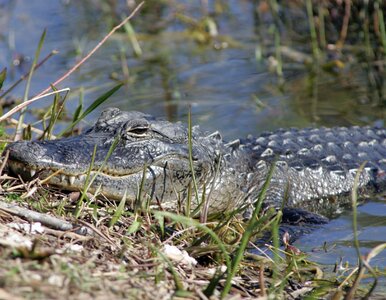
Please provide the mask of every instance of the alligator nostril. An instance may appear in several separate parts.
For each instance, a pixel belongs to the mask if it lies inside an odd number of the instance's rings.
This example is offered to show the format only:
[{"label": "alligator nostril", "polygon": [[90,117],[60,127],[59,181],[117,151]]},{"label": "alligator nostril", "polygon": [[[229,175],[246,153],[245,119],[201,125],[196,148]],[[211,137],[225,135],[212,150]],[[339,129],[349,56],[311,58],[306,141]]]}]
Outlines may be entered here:
[{"label": "alligator nostril", "polygon": [[111,108],[105,108],[107,109],[103,110],[100,116],[98,121],[106,121],[116,116],[121,112],[120,109],[113,107],[109,107]]}]

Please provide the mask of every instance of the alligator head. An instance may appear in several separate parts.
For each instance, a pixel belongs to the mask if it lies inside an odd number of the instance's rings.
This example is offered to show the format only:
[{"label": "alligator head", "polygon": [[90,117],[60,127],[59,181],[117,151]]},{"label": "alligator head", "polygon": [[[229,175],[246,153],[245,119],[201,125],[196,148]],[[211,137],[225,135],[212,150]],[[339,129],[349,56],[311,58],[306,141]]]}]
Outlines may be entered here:
[{"label": "alligator head", "polygon": [[[116,108],[110,108],[103,111],[95,125],[79,136],[49,141],[21,141],[10,144],[7,148],[9,155],[8,165],[11,171],[27,180],[38,177],[50,184],[68,190],[84,190],[87,186],[87,191],[93,193],[98,192],[109,198],[120,199],[125,195],[129,201],[133,202],[139,199],[147,199],[162,206],[175,209],[186,200],[189,185],[193,189],[192,172],[193,168],[199,194],[193,200],[207,197],[210,189],[216,189],[213,193],[214,203],[211,207],[217,211],[224,210],[227,206],[236,204],[234,200],[224,201],[225,193],[231,193],[234,199],[234,186],[228,184],[223,187],[224,177],[235,175],[229,174],[214,175],[220,163],[225,163],[223,156],[226,149],[219,134],[205,135],[195,126],[192,130],[192,167],[190,163],[187,127],[182,124],[158,120],[149,115],[138,112],[123,112]],[[192,209],[199,205],[193,201]]]}]

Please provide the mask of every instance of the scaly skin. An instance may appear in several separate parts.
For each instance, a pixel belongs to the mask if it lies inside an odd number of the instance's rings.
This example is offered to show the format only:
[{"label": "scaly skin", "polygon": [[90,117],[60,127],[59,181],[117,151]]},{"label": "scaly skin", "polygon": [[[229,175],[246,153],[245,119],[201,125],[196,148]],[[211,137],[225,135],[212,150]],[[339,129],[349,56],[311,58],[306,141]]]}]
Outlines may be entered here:
[{"label": "scaly skin", "polygon": [[[358,168],[363,162],[368,161],[358,183],[361,191],[383,189],[386,181],[386,130],[381,128],[362,127],[279,130],[273,133],[265,133],[256,138],[251,138],[225,143],[219,133],[207,134],[193,126],[192,143],[193,168],[197,184],[199,201],[204,196],[208,203],[209,213],[220,212],[250,205],[255,201],[266,178],[271,165],[275,164],[273,176],[265,202],[267,206],[281,207],[285,200],[284,207],[298,207],[323,214],[335,212],[346,203]],[[95,146],[96,152],[90,178],[95,177],[89,188],[90,193],[98,191],[109,198],[120,199],[125,195],[131,204],[140,199],[173,210],[183,207],[187,197],[188,186],[192,184],[192,174],[189,162],[188,129],[182,124],[158,120],[151,116],[137,112],[124,112],[111,107],[103,112],[94,126],[80,136],[50,141],[21,141],[10,144],[8,165],[12,172],[20,175],[27,180],[37,176],[43,179],[55,173],[47,183],[68,190],[83,190]],[[198,205],[193,195],[192,210]],[[108,157],[109,149],[113,153]]]}]

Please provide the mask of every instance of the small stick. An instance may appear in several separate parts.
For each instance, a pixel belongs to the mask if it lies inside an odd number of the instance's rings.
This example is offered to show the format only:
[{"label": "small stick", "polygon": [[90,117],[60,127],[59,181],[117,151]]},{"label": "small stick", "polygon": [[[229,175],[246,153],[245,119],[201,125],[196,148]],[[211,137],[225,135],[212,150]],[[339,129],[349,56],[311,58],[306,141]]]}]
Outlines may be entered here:
[{"label": "small stick", "polygon": [[1,176],[6,165],[9,155],[9,150],[6,150],[5,153],[2,164],[1,163],[0,170],[0,174]]},{"label": "small stick", "polygon": [[97,228],[95,226],[80,219],[77,220],[77,221],[86,227],[91,230],[97,235],[103,238],[109,243],[113,246],[119,247],[111,238],[102,232]]},{"label": "small stick", "polygon": [[87,241],[93,238],[91,236],[87,236],[81,235],[75,232],[67,231],[65,232],[49,228],[45,228],[45,233],[50,234],[56,236],[60,238],[64,237],[65,238],[69,238],[73,240],[80,241]]},{"label": "small stick", "polygon": [[49,215],[37,212],[24,208],[18,206],[14,204],[10,204],[2,201],[0,201],[0,209],[6,212],[20,217],[30,221],[39,222],[49,227],[60,230],[65,231],[73,230],[74,226],[71,223]]}]

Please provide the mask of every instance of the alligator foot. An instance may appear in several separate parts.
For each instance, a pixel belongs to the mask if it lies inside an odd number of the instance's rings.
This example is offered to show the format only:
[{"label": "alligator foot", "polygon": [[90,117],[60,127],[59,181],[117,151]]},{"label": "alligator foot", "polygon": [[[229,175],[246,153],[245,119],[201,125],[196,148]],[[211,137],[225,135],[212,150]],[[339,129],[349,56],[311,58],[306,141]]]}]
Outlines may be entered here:
[{"label": "alligator foot", "polygon": [[314,213],[298,208],[285,208],[281,211],[283,212],[281,223],[279,230],[280,241],[283,242],[283,238],[287,232],[289,237],[287,243],[290,244],[297,240],[302,235],[310,233],[321,226],[328,223],[329,219],[325,217],[318,214]]},{"label": "alligator foot", "polygon": [[282,214],[283,213],[281,222],[285,224],[292,225],[305,225],[310,224],[318,225],[327,224],[329,221],[329,219],[321,215],[314,213],[298,208],[291,208],[287,207],[282,210]]}]

